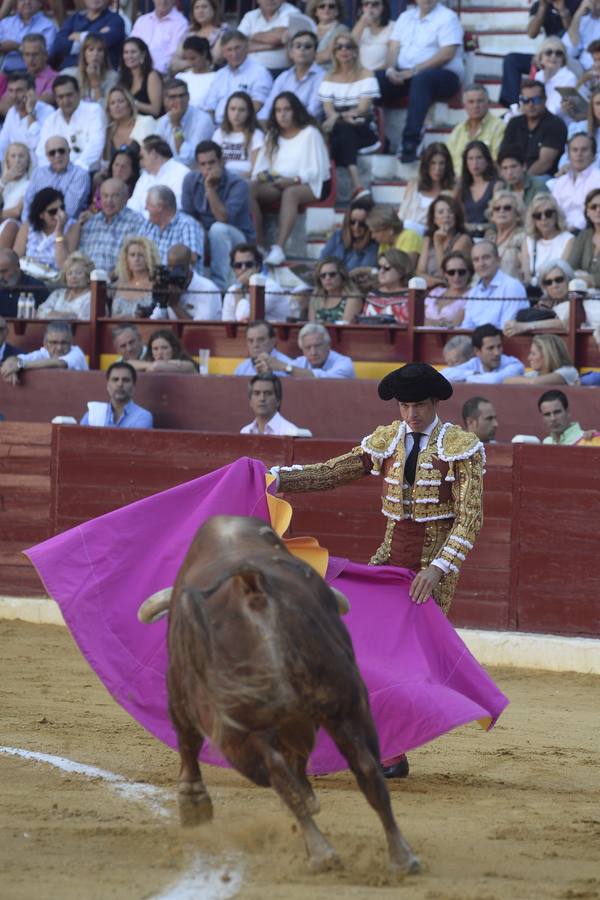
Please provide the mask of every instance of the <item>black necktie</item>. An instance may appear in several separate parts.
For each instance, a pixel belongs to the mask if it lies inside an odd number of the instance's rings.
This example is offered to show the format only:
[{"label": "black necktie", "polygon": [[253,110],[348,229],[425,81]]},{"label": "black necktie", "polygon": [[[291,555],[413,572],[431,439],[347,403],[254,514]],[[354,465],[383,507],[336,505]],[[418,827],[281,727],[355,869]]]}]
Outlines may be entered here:
[{"label": "black necktie", "polygon": [[408,484],[413,485],[415,478],[416,470],[421,438],[425,436],[421,433],[416,432],[412,432],[413,442],[411,450],[406,459],[404,469],[404,479]]}]

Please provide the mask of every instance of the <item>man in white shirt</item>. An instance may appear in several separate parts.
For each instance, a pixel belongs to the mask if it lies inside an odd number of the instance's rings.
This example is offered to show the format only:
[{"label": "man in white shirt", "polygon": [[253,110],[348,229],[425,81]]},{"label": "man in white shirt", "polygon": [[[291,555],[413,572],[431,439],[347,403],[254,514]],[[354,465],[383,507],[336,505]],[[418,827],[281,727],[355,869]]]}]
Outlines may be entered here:
[{"label": "man in white shirt", "polygon": [[150,188],[159,185],[163,185],[170,188],[175,196],[177,207],[180,208],[182,187],[184,178],[190,171],[188,167],[172,158],[173,154],[167,142],[162,138],[156,135],[151,135],[143,140],[140,155],[140,162],[143,170],[137,182],[132,195],[128,203],[128,207],[148,218],[146,203],[147,195]]},{"label": "man in white shirt", "polygon": [[[288,59],[286,45],[289,37],[288,28],[291,16],[299,18],[301,14],[296,6],[281,0],[258,0],[258,8],[247,12],[242,19],[238,30],[250,38],[250,58],[266,67],[275,76],[288,66]],[[312,25],[312,21],[306,17],[306,25]]]},{"label": "man in white shirt", "polygon": [[279,378],[272,374],[254,375],[249,382],[248,389],[250,407],[255,416],[253,421],[241,429],[240,434],[259,434],[289,436],[301,436],[308,437],[312,436],[310,431],[302,429],[284,418],[279,411],[282,399],[282,384]]},{"label": "man in white shirt", "polygon": [[221,321],[221,294],[217,286],[209,279],[199,275],[192,267],[192,255],[188,247],[182,244],[175,244],[169,249],[167,261],[170,270],[186,272],[186,282],[182,289],[172,292],[173,302],[169,304],[168,313],[169,319],[191,319],[199,321]]},{"label": "man in white shirt", "polygon": [[585,133],[573,135],[568,142],[568,150],[569,166],[567,171],[563,174],[549,182],[548,187],[565,215],[568,228],[580,230],[586,228],[585,209],[585,198],[591,190],[600,188],[600,171],[595,164],[596,150],[596,141],[594,137]]},{"label": "man in white shirt", "polygon": [[434,101],[450,98],[458,91],[463,74],[462,46],[463,42],[463,31],[457,15],[437,0],[417,0],[416,6],[410,8],[400,15],[395,24],[388,47],[385,73],[378,73],[383,105],[389,100],[408,95],[408,113],[402,137],[401,161],[409,164],[417,159],[417,148],[421,140],[421,133],[428,109]]},{"label": "man in white shirt", "polygon": [[53,108],[47,104],[36,100],[34,79],[26,72],[11,72],[8,76],[7,96],[11,104],[0,131],[0,160],[4,160],[9,143],[20,142],[27,146],[33,159],[39,143],[41,127],[46,118],[54,112]]},{"label": "man in white shirt", "polygon": [[221,41],[222,51],[226,65],[217,71],[203,102],[203,109],[213,114],[217,125],[223,121],[225,106],[230,95],[237,91],[245,91],[251,97],[255,110],[259,111],[270,93],[273,81],[271,75],[263,65],[248,57],[249,45],[247,36],[238,30],[226,32]]},{"label": "man in white shirt", "polygon": [[187,166],[195,164],[195,149],[200,142],[211,139],[214,132],[214,124],[209,114],[199,108],[190,106],[190,97],[187,83],[177,77],[168,81],[164,87],[164,105],[167,113],[158,120],[157,133],[166,140],[172,150],[174,159]]},{"label": "man in white shirt", "polygon": [[166,73],[177,48],[185,36],[189,28],[189,22],[175,7],[175,0],[154,0],[154,11],[138,17],[131,32],[131,36],[140,38],[147,44],[152,58],[154,68],[162,74]]},{"label": "man in white shirt", "polygon": [[266,122],[270,114],[275,98],[284,91],[291,91],[300,99],[312,117],[320,119],[323,114],[322,103],[318,95],[319,87],[325,75],[325,70],[315,62],[318,40],[316,35],[310,31],[304,30],[295,34],[288,42],[288,51],[290,59],[293,65],[276,77],[269,95],[264,105],[261,109],[259,119]]},{"label": "man in white shirt", "polygon": [[261,372],[267,366],[273,372],[283,373],[296,378],[352,378],[356,376],[351,358],[335,351],[331,350],[331,338],[326,328],[318,323],[308,323],[303,326],[298,335],[298,345],[303,355],[287,362],[271,355],[267,359],[261,358],[259,363]]},{"label": "man in white shirt", "polygon": [[19,383],[19,376],[21,371],[35,369],[51,369],[56,368],[82,371],[89,369],[84,355],[80,348],[73,344],[73,337],[71,325],[67,322],[57,320],[50,323],[46,328],[44,336],[43,347],[38,350],[24,354],[20,353],[5,360],[0,369],[0,374],[4,380],[15,386]]},{"label": "man in white shirt", "polygon": [[[253,275],[258,274],[262,271],[263,259],[262,255],[255,245],[247,243],[243,243],[235,246],[231,252],[231,264],[236,279],[227,292],[223,302],[222,317],[223,321],[240,321],[245,322],[249,320],[251,312],[249,293],[250,279]],[[289,296],[275,280],[267,278],[265,286],[265,317],[268,321],[285,322],[289,314]]]},{"label": "man in white shirt", "polygon": [[38,165],[46,165],[45,144],[50,137],[63,136],[69,144],[71,162],[88,171],[98,170],[104,148],[106,137],[106,117],[102,106],[96,102],[81,101],[78,82],[74,77],[67,75],[59,75],[53,83],[53,93],[58,109],[47,117],[43,123],[37,148]]},{"label": "man in white shirt", "polygon": [[507,275],[500,269],[500,262],[496,245],[487,239],[476,244],[472,249],[471,260],[478,279],[468,293],[464,318],[460,328],[474,329],[481,325],[492,324],[501,329],[506,321],[515,319],[518,311],[529,307],[525,289],[518,280]]},{"label": "man in white shirt", "polygon": [[475,329],[472,336],[472,342],[474,350],[474,356],[467,361],[455,366],[444,368],[443,373],[444,377],[451,382],[488,383],[502,383],[506,378],[523,375],[525,371],[523,363],[517,358],[503,354],[502,332],[493,324],[484,324]]}]

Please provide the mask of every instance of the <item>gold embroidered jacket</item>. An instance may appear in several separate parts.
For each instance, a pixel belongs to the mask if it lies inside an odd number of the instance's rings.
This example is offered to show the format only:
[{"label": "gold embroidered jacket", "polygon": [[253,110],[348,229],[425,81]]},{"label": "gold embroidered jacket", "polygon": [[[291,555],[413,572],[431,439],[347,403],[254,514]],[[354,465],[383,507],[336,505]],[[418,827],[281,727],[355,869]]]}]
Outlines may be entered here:
[{"label": "gold embroidered jacket", "polygon": [[448,423],[435,425],[425,448],[419,452],[414,486],[404,482],[405,445],[406,425],[396,420],[390,425],[379,427],[348,453],[323,463],[279,468],[280,491],[293,492],[331,489],[369,474],[382,477],[382,512],[387,521],[384,539],[371,559],[371,564],[380,565],[389,563],[397,524],[407,520],[423,524],[424,530],[421,557],[422,568],[434,562],[445,572],[433,596],[444,611],[448,612],[462,563],[473,545],[482,523],[482,481],[485,459],[484,447],[476,436]]}]

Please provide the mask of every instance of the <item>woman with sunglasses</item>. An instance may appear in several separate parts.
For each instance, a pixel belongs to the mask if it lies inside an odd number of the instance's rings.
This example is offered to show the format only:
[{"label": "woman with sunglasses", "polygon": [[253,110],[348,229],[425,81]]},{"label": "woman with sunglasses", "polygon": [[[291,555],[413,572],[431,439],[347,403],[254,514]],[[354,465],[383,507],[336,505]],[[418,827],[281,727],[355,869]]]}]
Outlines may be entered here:
[{"label": "woman with sunglasses", "polygon": [[585,216],[586,228],[577,235],[565,256],[578,276],[580,271],[583,277],[590,275],[596,288],[600,287],[600,189],[594,189],[587,194],[585,201]]},{"label": "woman with sunglasses", "polygon": [[225,107],[223,121],[213,134],[212,140],[222,148],[224,162],[227,169],[237,175],[249,180],[260,149],[264,142],[263,132],[258,123],[254,106],[250,97],[245,91],[236,91],[229,96]]},{"label": "woman with sunglasses", "polygon": [[514,192],[502,189],[496,191],[488,206],[486,213],[486,219],[492,224],[483,237],[496,243],[500,260],[500,268],[508,275],[523,282],[523,273],[521,263],[521,248],[526,237],[523,222],[522,204],[518,196]]},{"label": "woman with sunglasses", "polygon": [[539,273],[548,260],[556,258],[568,258],[573,240],[573,234],[566,229],[566,223],[562,212],[551,194],[542,193],[535,196],[531,202],[527,211],[525,228],[527,236],[521,251],[521,264],[525,283],[535,287],[539,286]]},{"label": "woman with sunglasses", "polygon": [[332,55],[335,38],[340,35],[349,31],[343,22],[344,10],[341,0],[309,0],[306,9],[306,13],[316,24],[316,29],[318,40],[316,62],[327,71],[331,68]]},{"label": "woman with sunglasses", "polygon": [[151,55],[148,47],[142,39],[135,37],[130,37],[123,44],[121,52],[121,61],[119,73],[119,81],[132,95],[136,103],[136,109],[138,113],[156,118],[163,114],[163,83],[160,74],[154,69]]},{"label": "woman with sunglasses", "polygon": [[331,72],[326,74],[319,88],[319,96],[323,104],[325,115],[323,130],[330,135],[330,152],[337,166],[346,167],[353,187],[352,199],[371,193],[361,185],[358,173],[358,154],[377,152],[381,145],[373,115],[373,101],[381,96],[377,80],[371,71],[363,68],[359,60],[358,47],[351,33],[336,37],[333,48],[333,63]]},{"label": "woman with sunglasses", "polygon": [[526,384],[538,387],[542,385],[576,385],[580,382],[579,373],[570,357],[563,339],[556,334],[540,334],[533,337],[527,361],[530,371],[523,376],[513,376],[504,380],[503,384]]},{"label": "woman with sunglasses", "polygon": [[399,250],[391,248],[380,253],[377,265],[377,287],[367,295],[363,315],[368,316],[392,316],[398,324],[406,324],[408,320],[408,301],[407,286],[412,270],[411,262],[407,254]]},{"label": "woman with sunglasses", "polygon": [[321,251],[320,258],[334,257],[342,261],[353,279],[361,278],[370,274],[370,270],[376,265],[378,249],[377,243],[374,239],[368,224],[368,216],[374,206],[369,198],[362,198],[353,202],[345,213],[341,228],[335,230]]},{"label": "woman with sunglasses", "polygon": [[363,297],[357,285],[352,281],[346,268],[340,260],[332,257],[328,257],[319,261],[315,269],[315,290],[310,300],[308,315],[309,322],[317,322],[323,324],[341,323],[350,324],[361,313],[363,306]]},{"label": "woman with sunglasses", "polygon": [[573,269],[566,260],[555,259],[547,262],[540,271],[540,284],[543,293],[530,307],[519,311],[514,320],[509,320],[504,323],[503,332],[508,336],[535,331],[550,329],[554,331],[568,331],[570,305],[568,284],[574,277]]},{"label": "woman with sunglasses", "polygon": [[133,147],[138,150],[145,138],[156,132],[156,122],[151,116],[141,115],[137,112],[135,100],[129,91],[120,84],[110,89],[106,97],[105,105],[107,116],[106,142],[104,153],[104,160],[111,159],[115,153]]},{"label": "woman with sunglasses", "polygon": [[358,9],[357,22],[352,30],[352,34],[359,47],[360,61],[364,68],[374,72],[380,70],[384,70],[386,66],[387,46],[390,39],[394,23],[390,19],[390,8],[388,0],[362,0]]},{"label": "woman with sunglasses", "polygon": [[472,238],[482,238],[485,232],[486,218],[486,211],[493,195],[494,189],[498,182],[498,178],[495,165],[487,145],[483,141],[476,140],[468,142],[462,155],[461,178],[455,195],[461,203],[465,212],[466,226],[468,232]]},{"label": "woman with sunglasses", "polygon": [[459,327],[463,319],[467,296],[473,273],[473,269],[468,257],[458,251],[450,251],[443,259],[441,269],[446,283],[433,288],[425,299],[425,326],[455,328]]},{"label": "woman with sunglasses", "polygon": [[407,183],[398,212],[400,218],[405,223],[405,227],[424,235],[427,227],[427,213],[432,202],[443,192],[451,192],[455,186],[455,174],[451,156],[445,144],[434,142],[425,149],[421,156],[417,178],[410,179]]},{"label": "woman with sunglasses", "polygon": [[463,210],[459,203],[450,195],[442,194],[429,206],[427,221],[427,229],[422,249],[415,273],[426,280],[428,288],[446,282],[442,270],[442,261],[451,250],[460,252],[469,258],[472,246],[472,241],[465,228]]},{"label": "woman with sunglasses", "polygon": [[561,87],[574,87],[577,82],[577,76],[566,66],[567,52],[564,43],[556,36],[552,36],[545,39],[538,51],[534,60],[539,69],[535,76],[535,80],[543,84],[546,91],[546,108],[552,113],[566,118],[562,108],[562,97],[556,88]]},{"label": "woman with sunglasses", "polygon": [[34,195],[29,211],[28,221],[22,224],[15,239],[14,250],[20,258],[26,256],[34,262],[48,268],[49,276],[55,276],[61,269],[70,253],[76,249],[76,237],[73,228],[74,220],[68,220],[65,212],[63,193],[52,188],[43,188]]}]

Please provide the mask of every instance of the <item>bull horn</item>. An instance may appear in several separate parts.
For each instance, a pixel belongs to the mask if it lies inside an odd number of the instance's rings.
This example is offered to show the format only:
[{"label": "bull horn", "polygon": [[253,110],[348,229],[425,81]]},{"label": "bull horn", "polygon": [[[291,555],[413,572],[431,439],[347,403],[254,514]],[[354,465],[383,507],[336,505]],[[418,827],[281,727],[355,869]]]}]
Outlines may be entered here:
[{"label": "bull horn", "polygon": [[341,616],[346,615],[350,610],[350,604],[348,598],[342,592],[335,588],[331,587],[331,589],[337,602],[339,614]]},{"label": "bull horn", "polygon": [[138,610],[137,616],[139,621],[143,623],[150,623],[158,620],[168,613],[172,590],[172,586],[157,591],[145,600]]}]

